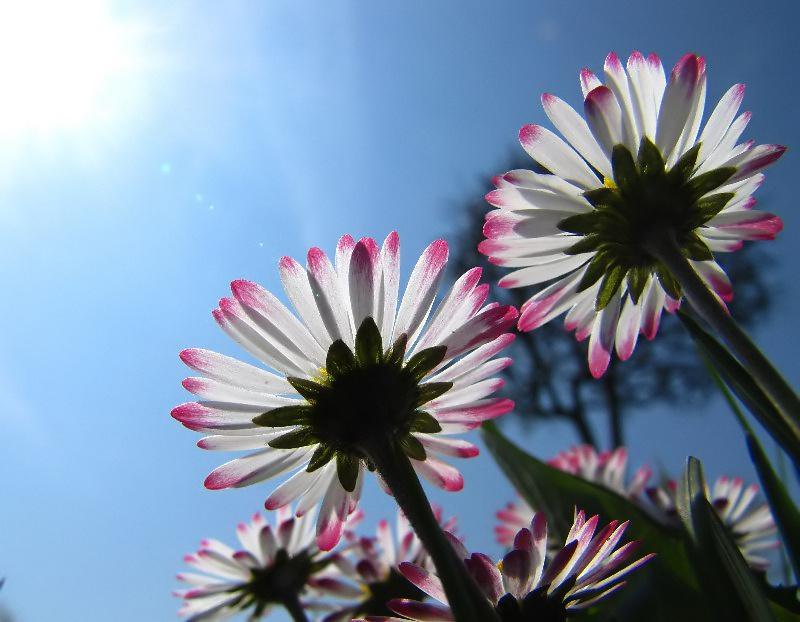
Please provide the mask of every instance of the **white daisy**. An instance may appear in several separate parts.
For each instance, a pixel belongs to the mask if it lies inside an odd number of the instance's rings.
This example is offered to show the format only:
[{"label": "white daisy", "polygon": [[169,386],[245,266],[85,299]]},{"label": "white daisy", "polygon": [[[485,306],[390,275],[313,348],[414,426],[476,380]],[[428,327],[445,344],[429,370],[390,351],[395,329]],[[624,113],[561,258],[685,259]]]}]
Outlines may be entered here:
[{"label": "white daisy", "polygon": [[348,235],[340,239],[333,264],[319,248],[309,250],[306,268],[287,256],[280,261],[280,272],[286,294],[296,310],[296,316],[272,294],[253,282],[233,281],[231,298],[222,299],[213,316],[225,332],[271,371],[205,349],[183,350],[181,359],[204,377],[186,379],[183,386],[202,400],[177,406],[171,415],[190,429],[211,434],[197,443],[204,449],[250,452],[215,469],[204,482],[208,489],[241,487],[293,472],[266,500],[267,509],[279,508],[299,498],[296,513],[301,516],[321,503],[317,530],[319,547],[328,551],[339,541],[346,518],[357,506],[366,469],[374,470],[376,461],[392,451],[404,451],[418,475],[446,490],[460,490],[464,484],[460,472],[437,456],[472,457],[479,451],[472,443],[449,437],[475,428],[483,421],[509,412],[512,401],[492,396],[505,382],[492,376],[511,363],[509,358],[492,358],[514,339],[507,331],[518,317],[515,308],[486,302],[488,285],[479,285],[480,268],[464,273],[430,313],[447,263],[448,245],[440,240],[430,244],[417,262],[403,296],[399,297],[400,264],[398,235],[392,232],[380,248],[370,237],[356,242]]},{"label": "white daisy", "polygon": [[675,311],[682,297],[681,285],[655,256],[656,244],[674,243],[706,284],[722,302],[732,298],[732,284],[714,259],[713,252],[737,250],[745,240],[773,239],[783,224],[775,215],[754,209],[753,193],[763,180],[761,170],[782,156],[783,146],[738,142],[751,113],[738,114],[745,87],[737,83],[724,94],[700,131],[706,95],[705,59],[689,53],[678,61],[667,80],[659,57],[634,52],[624,67],[614,52],[607,57],[604,70],[605,84],[588,69],[581,72],[585,119],[557,96],[542,95],[543,109],[564,139],[543,127],[529,124],[520,131],[521,146],[551,174],[516,169],[494,179],[497,189],[487,194],[487,201],[498,209],[488,215],[480,250],[495,263],[513,269],[499,284],[509,288],[551,283],[528,300],[520,310],[519,330],[529,331],[566,312],[565,326],[581,340],[589,337],[589,367],[595,378],[605,373],[614,347],[622,360],[631,356],[640,333],[651,340],[656,334],[662,310]]},{"label": "white daisy", "polygon": [[252,621],[266,616],[275,605],[284,606],[294,614],[302,608],[315,609],[319,603],[309,599],[324,596],[353,597],[352,585],[342,579],[337,566],[338,554],[322,556],[314,540],[314,526],[310,516],[293,518],[288,506],[278,511],[275,526],[271,525],[258,513],[249,522],[240,524],[236,530],[241,548],[235,549],[217,540],[211,539],[204,540],[199,551],[184,557],[185,562],[199,572],[185,572],[177,575],[178,581],[190,584],[189,588],[175,591],[174,595],[185,600],[179,615],[188,617],[188,622],[225,620],[247,610]]}]

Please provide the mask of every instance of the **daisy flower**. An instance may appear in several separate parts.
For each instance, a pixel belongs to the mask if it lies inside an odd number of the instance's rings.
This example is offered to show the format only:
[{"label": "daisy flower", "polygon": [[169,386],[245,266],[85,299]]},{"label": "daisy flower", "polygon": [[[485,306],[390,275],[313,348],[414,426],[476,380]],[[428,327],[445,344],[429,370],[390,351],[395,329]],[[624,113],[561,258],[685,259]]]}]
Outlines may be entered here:
[{"label": "daisy flower", "polygon": [[[769,566],[769,561],[760,555],[763,551],[775,549],[780,546],[780,541],[775,538],[777,528],[767,503],[752,506],[759,489],[755,483],[745,487],[742,477],[730,478],[726,476],[720,476],[709,491],[706,485],[706,496],[722,522],[729,530],[743,557],[754,570],[766,570]],[[647,494],[653,504],[665,519],[676,524],[680,521],[676,507],[677,483],[671,479],[665,486],[648,488]]]},{"label": "daisy flower", "polygon": [[[630,481],[626,483],[626,475],[628,455],[627,449],[623,447],[599,452],[589,444],[572,447],[546,462],[551,466],[591,482],[600,484],[634,501],[640,498],[652,474],[652,469],[645,465],[636,470]],[[501,510],[495,513],[500,523],[494,529],[498,543],[510,547],[518,530],[528,524],[535,511],[521,496],[516,502],[510,502]]]},{"label": "daisy flower", "polygon": [[[358,601],[343,607],[324,618],[323,622],[344,622],[363,616],[380,616],[391,615],[391,611],[387,609],[386,602],[392,599],[405,598],[417,600],[425,597],[424,593],[400,574],[398,567],[401,562],[410,562],[428,570],[434,570],[433,562],[402,511],[398,509],[396,524],[394,531],[387,520],[381,520],[378,524],[375,537],[358,537],[348,532],[353,522],[348,520],[345,536],[350,542],[348,559],[354,560],[353,571],[349,574],[360,583],[362,593]],[[434,514],[444,530],[452,534],[456,522],[454,518],[443,522],[441,508],[433,506]]]},{"label": "daisy flower", "polygon": [[613,348],[623,361],[632,355],[639,335],[653,339],[663,310],[674,311],[682,300],[686,279],[675,274],[674,257],[689,265],[720,302],[732,299],[731,283],[714,258],[714,253],[737,250],[747,240],[773,239],[783,224],[776,215],[754,209],[755,199],[751,196],[763,180],[762,170],[781,156],[785,147],[738,141],[749,120],[750,112],[737,115],[744,93],[744,85],[734,85],[722,97],[703,126],[702,122],[706,93],[706,66],[703,58],[689,53],[680,59],[667,79],[659,57],[632,53],[625,68],[615,53],[607,55],[604,70],[605,83],[586,68],[579,75],[584,97],[584,117],[555,95],[542,95],[543,109],[563,139],[541,125],[527,125],[520,130],[521,145],[549,174],[517,169],[495,178],[496,189],[485,197],[497,209],[488,215],[480,249],[493,262],[513,270],[499,282],[504,288],[548,284],[520,308],[519,330],[530,331],[566,312],[565,325],[580,340],[589,338],[589,370],[597,378],[607,370]]},{"label": "daisy flower", "polygon": [[177,575],[178,580],[190,584],[189,588],[176,591],[174,595],[185,601],[178,615],[187,616],[187,622],[228,619],[244,611],[250,612],[250,621],[266,615],[276,605],[283,605],[294,615],[306,608],[314,609],[318,603],[308,599],[327,595],[340,596],[350,595],[350,586],[340,578],[336,567],[337,555],[322,556],[315,543],[313,522],[309,516],[293,518],[288,506],[278,511],[274,528],[258,513],[249,522],[239,524],[237,531],[240,548],[236,550],[217,540],[204,540],[199,551],[184,557],[185,562],[199,572],[185,572]]},{"label": "daisy flower", "polygon": [[320,504],[317,532],[319,548],[329,550],[339,541],[346,518],[357,507],[366,471],[377,469],[382,484],[388,470],[404,459],[418,475],[446,490],[462,489],[462,474],[439,457],[474,457],[479,451],[473,444],[450,436],[472,430],[485,420],[502,415],[514,406],[510,400],[492,396],[505,382],[492,376],[511,363],[509,358],[493,358],[514,339],[508,332],[518,316],[515,308],[486,302],[489,285],[479,284],[480,268],[463,273],[432,311],[448,258],[448,245],[442,240],[431,243],[416,263],[403,295],[399,296],[400,272],[399,237],[392,232],[380,248],[373,239],[340,238],[333,263],[318,247],[308,251],[306,268],[287,256],[278,264],[284,289],[296,312],[290,311],[276,296],[255,283],[241,280],[232,282],[232,297],[222,299],[213,316],[224,331],[262,364],[263,368],[203,349],[183,350],[181,360],[203,376],[185,379],[184,388],[202,399],[176,407],[171,415],[190,429],[210,434],[197,443],[203,449],[250,452],[215,469],[204,481],[207,489],[237,488],[292,473],[266,498],[265,507],[272,510],[298,500],[296,515],[302,515]]},{"label": "daisy flower", "polygon": [[[492,604],[500,620],[535,620],[564,621],[569,613],[589,606],[623,586],[625,575],[652,558],[652,554],[632,561],[639,544],[637,540],[618,547],[628,524],[613,521],[597,532],[598,515],[586,520],[583,511],[577,513],[565,544],[551,560],[547,561],[547,525],[543,513],[536,513],[527,528],[519,530],[514,539],[513,548],[497,565],[485,554],[475,553],[471,555],[453,537],[453,542],[486,599]],[[437,576],[425,569],[410,563],[402,563],[400,569],[404,576],[439,603],[422,603],[405,599],[390,601],[389,608],[411,620],[455,620],[449,607]]]}]

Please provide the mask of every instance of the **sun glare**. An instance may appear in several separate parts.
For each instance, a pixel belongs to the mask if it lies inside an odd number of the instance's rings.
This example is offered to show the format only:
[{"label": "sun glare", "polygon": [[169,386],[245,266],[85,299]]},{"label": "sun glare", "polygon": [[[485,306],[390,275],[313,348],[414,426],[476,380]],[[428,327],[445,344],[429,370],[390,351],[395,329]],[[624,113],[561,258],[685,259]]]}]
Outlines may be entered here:
[{"label": "sun glare", "polygon": [[101,96],[104,85],[124,61],[121,30],[108,14],[105,3],[101,0],[77,0],[70,2],[59,0],[26,0],[22,2],[1,2],[0,7],[0,133],[5,135],[48,131],[77,124],[90,117],[103,115]]}]

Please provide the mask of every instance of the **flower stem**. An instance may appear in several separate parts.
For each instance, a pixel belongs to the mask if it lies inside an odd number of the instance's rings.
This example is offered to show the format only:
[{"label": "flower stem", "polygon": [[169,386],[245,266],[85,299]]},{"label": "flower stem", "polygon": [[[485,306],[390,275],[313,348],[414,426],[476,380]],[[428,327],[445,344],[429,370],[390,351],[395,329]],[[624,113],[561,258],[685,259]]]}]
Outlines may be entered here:
[{"label": "flower stem", "polygon": [[291,594],[288,594],[283,598],[282,603],[292,618],[293,622],[309,622],[296,593],[292,592]]},{"label": "flower stem", "polygon": [[388,487],[434,562],[455,618],[459,622],[490,622],[498,620],[494,609],[475,582],[445,536],[431,508],[430,504],[407,455],[392,439],[365,451]]},{"label": "flower stem", "polygon": [[646,244],[646,249],[667,268],[682,287],[683,294],[696,313],[716,331],[751,376],[762,388],[772,403],[782,415],[782,419],[796,438],[800,439],[800,398],[780,373],[734,320],[693,268],[683,253],[671,232],[653,232]]}]

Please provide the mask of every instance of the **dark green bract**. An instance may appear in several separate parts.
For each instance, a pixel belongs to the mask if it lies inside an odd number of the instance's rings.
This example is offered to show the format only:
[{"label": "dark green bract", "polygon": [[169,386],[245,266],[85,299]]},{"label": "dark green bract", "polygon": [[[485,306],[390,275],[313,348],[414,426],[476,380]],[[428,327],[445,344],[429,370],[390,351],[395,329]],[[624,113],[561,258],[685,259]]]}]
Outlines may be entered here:
[{"label": "dark green bract", "polygon": [[441,430],[439,423],[429,414],[418,408],[448,391],[453,383],[421,382],[445,357],[446,347],[440,346],[424,349],[405,361],[407,335],[401,335],[389,349],[384,351],[380,331],[372,318],[368,316],[357,330],[354,352],[341,340],[335,341],[328,350],[325,368],[316,379],[287,378],[297,393],[307,401],[303,404],[278,408],[255,417],[252,421],[258,425],[272,427],[297,426],[295,429],[271,441],[270,447],[285,449],[318,445],[307,468],[310,473],[336,458],[339,481],[346,490],[354,491],[362,460],[370,471],[375,468],[369,457],[370,452],[396,442],[410,458],[423,461],[426,457],[425,448],[411,433],[435,433]]},{"label": "dark green bract", "polygon": [[585,290],[602,278],[596,301],[597,310],[603,309],[612,299],[625,280],[633,302],[638,303],[650,275],[655,274],[668,295],[677,300],[681,295],[681,287],[672,275],[648,250],[655,237],[671,236],[676,241],[684,255],[694,261],[713,259],[711,251],[695,231],[721,211],[735,194],[727,193],[708,194],[727,182],[736,171],[734,167],[720,168],[692,177],[700,147],[698,142],[668,171],[659,149],[646,137],[641,140],[637,160],[624,145],[616,145],[612,152],[613,185],[585,192],[584,197],[596,209],[561,220],[558,226],[562,231],[583,236],[581,240],[567,250],[568,254],[595,252],[579,285],[579,291]]}]

